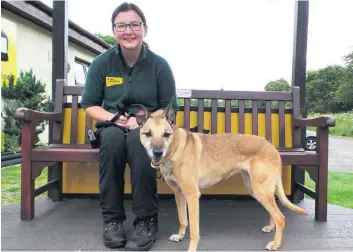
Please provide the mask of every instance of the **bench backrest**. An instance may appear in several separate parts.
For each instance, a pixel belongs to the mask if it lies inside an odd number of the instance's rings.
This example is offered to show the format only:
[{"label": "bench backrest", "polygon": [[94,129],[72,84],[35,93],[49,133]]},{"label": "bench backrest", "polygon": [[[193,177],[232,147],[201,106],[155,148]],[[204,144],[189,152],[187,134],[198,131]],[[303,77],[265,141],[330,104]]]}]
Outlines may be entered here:
[{"label": "bench backrest", "polygon": [[[272,142],[275,138],[278,147],[300,147],[300,129],[292,128],[292,118],[300,116],[299,87],[292,87],[292,91],[286,92],[252,91],[233,91],[211,90],[178,90],[177,94],[180,105],[180,112],[177,117],[177,124],[188,129],[197,125],[197,131],[200,132],[210,127],[211,134],[222,132],[232,132],[262,135]],[[88,143],[86,135],[88,128],[94,127],[91,118],[86,117],[78,102],[84,88],[83,86],[66,86],[65,80],[58,80],[56,84],[55,111],[62,111],[69,108],[71,112],[65,114],[66,118],[63,127],[69,127],[70,131],[69,138],[67,133],[63,140],[65,143]],[[57,137],[63,133],[57,130],[53,132]],[[290,134],[290,145],[286,140]],[[71,100],[71,104],[66,102],[68,97]],[[84,122],[84,132],[80,132],[82,128]],[[272,125],[275,123],[279,125]]]}]

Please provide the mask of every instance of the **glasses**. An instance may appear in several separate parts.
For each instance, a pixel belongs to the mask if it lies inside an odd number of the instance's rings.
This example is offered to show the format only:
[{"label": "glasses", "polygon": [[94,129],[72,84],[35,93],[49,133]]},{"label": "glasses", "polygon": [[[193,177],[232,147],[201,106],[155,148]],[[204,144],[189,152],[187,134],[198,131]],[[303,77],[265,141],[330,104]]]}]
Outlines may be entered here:
[{"label": "glasses", "polygon": [[124,32],[127,28],[129,26],[131,30],[135,31],[139,31],[141,29],[141,25],[144,23],[141,22],[134,22],[130,24],[118,23],[114,24],[114,26],[118,32]]}]

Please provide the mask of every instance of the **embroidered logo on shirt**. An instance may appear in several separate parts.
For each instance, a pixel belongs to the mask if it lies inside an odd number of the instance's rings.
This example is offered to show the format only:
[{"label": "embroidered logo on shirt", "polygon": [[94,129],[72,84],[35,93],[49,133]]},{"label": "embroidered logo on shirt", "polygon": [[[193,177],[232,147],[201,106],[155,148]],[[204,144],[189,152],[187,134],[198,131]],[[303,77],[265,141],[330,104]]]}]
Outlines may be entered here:
[{"label": "embroidered logo on shirt", "polygon": [[123,78],[121,77],[111,77],[107,76],[106,79],[106,86],[108,87],[116,85],[121,85],[123,82]]}]

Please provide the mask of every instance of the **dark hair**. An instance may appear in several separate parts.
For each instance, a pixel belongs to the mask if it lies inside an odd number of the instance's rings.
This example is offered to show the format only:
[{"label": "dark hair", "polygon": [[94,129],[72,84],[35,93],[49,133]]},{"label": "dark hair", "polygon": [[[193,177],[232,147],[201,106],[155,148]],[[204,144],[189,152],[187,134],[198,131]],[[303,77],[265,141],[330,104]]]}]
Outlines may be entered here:
[{"label": "dark hair", "polygon": [[[116,17],[120,12],[124,12],[132,10],[136,12],[140,17],[145,27],[147,24],[146,19],[144,14],[140,8],[136,5],[132,3],[124,2],[115,9],[112,15],[111,21],[112,23],[112,29],[114,29],[114,21]],[[148,44],[144,41],[143,40],[143,45],[148,48],[149,48]]]}]

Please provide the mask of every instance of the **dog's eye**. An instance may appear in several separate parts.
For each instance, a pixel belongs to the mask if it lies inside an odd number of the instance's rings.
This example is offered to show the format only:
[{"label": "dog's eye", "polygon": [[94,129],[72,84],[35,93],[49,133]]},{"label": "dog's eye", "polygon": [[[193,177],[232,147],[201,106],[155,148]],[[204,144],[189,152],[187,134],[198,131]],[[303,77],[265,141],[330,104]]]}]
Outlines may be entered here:
[{"label": "dog's eye", "polygon": [[149,131],[147,132],[142,133],[147,137],[151,137],[152,135],[153,134]]},{"label": "dog's eye", "polygon": [[172,133],[165,132],[163,135],[163,137],[168,138],[171,134]]}]

